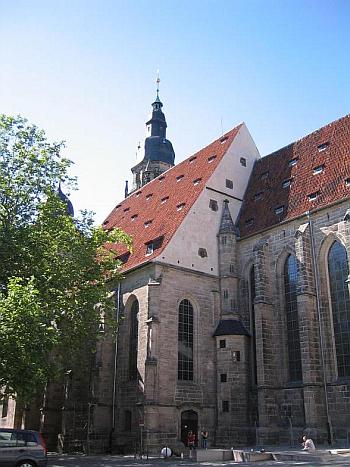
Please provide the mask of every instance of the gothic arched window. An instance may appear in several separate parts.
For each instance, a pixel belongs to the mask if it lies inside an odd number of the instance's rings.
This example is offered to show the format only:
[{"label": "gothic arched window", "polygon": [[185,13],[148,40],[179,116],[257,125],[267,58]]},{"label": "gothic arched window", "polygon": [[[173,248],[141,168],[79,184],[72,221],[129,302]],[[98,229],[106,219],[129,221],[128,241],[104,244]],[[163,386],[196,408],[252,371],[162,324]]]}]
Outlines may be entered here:
[{"label": "gothic arched window", "polygon": [[186,299],[181,301],[179,308],[178,333],[178,380],[193,380],[193,338],[194,334],[193,327],[194,320],[193,315],[193,305]]},{"label": "gothic arched window", "polygon": [[345,247],[335,240],[330,249],[328,256],[328,265],[332,310],[334,332],[334,336],[336,353],[338,372],[339,377],[350,377],[350,304],[349,287],[347,282],[349,274],[348,257]]},{"label": "gothic arched window", "polygon": [[297,303],[297,261],[294,255],[289,255],[286,260],[284,267],[284,283],[285,307],[287,330],[288,363],[289,369],[289,377],[290,381],[298,381],[302,380],[301,353],[300,346],[299,325]]},{"label": "gothic arched window", "polygon": [[249,286],[250,308],[250,317],[251,323],[250,328],[252,339],[252,344],[251,348],[252,354],[252,359],[251,359],[253,370],[252,374],[253,378],[253,383],[257,385],[257,371],[256,348],[256,338],[255,319],[255,315],[254,302],[256,294],[255,279],[255,270],[254,265],[250,268],[249,281]]},{"label": "gothic arched window", "polygon": [[129,377],[131,381],[137,379],[138,372],[137,367],[138,343],[138,323],[139,303],[136,299],[132,304],[130,314],[130,328],[129,351]]}]

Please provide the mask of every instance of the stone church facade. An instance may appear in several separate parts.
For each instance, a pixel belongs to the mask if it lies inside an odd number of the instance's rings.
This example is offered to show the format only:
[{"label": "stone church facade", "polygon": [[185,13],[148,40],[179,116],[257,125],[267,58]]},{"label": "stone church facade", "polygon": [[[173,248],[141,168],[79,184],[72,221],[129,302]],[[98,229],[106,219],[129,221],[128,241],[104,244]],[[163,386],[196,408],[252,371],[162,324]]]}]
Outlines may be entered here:
[{"label": "stone church facade", "polygon": [[[129,452],[142,442],[144,450],[155,451],[167,444],[181,453],[189,431],[208,430],[210,446],[258,445],[297,442],[304,431],[309,431],[318,442],[350,441],[350,423],[350,267],[350,116],[344,117],[262,159],[245,124],[241,124],[181,163],[174,165],[174,151],[166,136],[166,122],[157,92],[139,161],[133,169],[134,187],[124,200],[116,205],[103,224],[104,228],[120,227],[134,237],[133,255],[115,246],[116,256],[122,261],[124,278],[115,290],[118,334],[116,343],[108,334],[99,342],[94,365],[82,399],[81,385],[72,378],[62,394],[56,396],[57,407],[52,412],[49,432],[53,440],[60,434],[63,445],[75,437],[73,408],[79,399],[85,404],[85,435],[95,449]],[[67,408],[62,429],[62,403]]]}]

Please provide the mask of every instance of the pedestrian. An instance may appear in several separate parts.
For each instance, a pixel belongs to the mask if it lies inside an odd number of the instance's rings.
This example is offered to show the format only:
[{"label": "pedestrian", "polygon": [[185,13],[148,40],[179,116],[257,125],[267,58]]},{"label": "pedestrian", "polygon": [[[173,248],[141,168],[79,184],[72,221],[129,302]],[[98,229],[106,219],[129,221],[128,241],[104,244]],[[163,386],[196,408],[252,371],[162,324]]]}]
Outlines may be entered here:
[{"label": "pedestrian", "polygon": [[302,442],[303,450],[306,451],[311,452],[315,452],[316,448],[315,449],[315,445],[312,439],[305,435],[303,437],[303,444]]},{"label": "pedestrian", "polygon": [[188,433],[187,438],[187,444],[191,452],[195,447],[196,441],[196,437],[194,433],[190,430]]},{"label": "pedestrian", "polygon": [[208,431],[204,430],[202,432],[201,430],[201,435],[202,447],[203,449],[207,449],[208,438],[209,434]]}]

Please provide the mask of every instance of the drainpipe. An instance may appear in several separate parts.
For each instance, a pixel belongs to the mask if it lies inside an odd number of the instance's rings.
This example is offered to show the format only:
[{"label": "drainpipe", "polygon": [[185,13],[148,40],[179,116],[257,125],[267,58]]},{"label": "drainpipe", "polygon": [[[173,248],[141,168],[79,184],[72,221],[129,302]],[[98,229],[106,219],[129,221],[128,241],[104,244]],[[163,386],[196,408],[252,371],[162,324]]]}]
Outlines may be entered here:
[{"label": "drainpipe", "polygon": [[117,291],[116,308],[116,327],[117,327],[116,331],[115,340],[114,357],[113,380],[112,404],[112,425],[109,437],[109,451],[112,452],[112,438],[115,431],[116,421],[116,412],[115,408],[116,398],[116,391],[117,369],[118,343],[118,330],[120,313],[121,303],[121,283],[122,282],[118,281]]},{"label": "drainpipe", "polygon": [[307,211],[306,213],[310,230],[310,236],[312,259],[312,269],[315,280],[316,302],[318,322],[318,327],[320,339],[321,362],[322,366],[322,376],[324,393],[326,412],[327,423],[328,439],[329,444],[333,445],[333,433],[332,426],[329,409],[328,392],[326,373],[325,362],[325,350],[322,325],[321,315],[321,311],[320,288],[319,277],[318,264],[316,258],[316,254],[314,238],[313,223],[311,217],[311,212]]}]

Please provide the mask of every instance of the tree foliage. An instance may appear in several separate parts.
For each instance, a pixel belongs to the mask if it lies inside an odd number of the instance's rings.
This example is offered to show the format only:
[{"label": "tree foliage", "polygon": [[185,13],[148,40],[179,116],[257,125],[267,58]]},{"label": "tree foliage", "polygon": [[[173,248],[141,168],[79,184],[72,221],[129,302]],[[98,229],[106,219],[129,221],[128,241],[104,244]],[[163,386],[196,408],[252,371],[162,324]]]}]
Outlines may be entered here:
[{"label": "tree foliage", "polygon": [[75,180],[68,176],[69,160],[61,156],[63,143],[49,143],[44,132],[21,117],[14,118],[0,115],[0,350],[0,386],[5,387],[8,394],[17,394],[28,401],[47,380],[61,374],[72,366],[79,347],[88,341],[92,343],[96,339],[101,307],[107,317],[113,308],[113,301],[108,297],[114,281],[120,279],[119,264],[112,252],[103,247],[107,242],[122,243],[131,248],[130,238],[118,229],[106,231],[99,227],[94,227],[91,215],[84,211],[77,220],[67,214],[67,207],[57,194],[57,188],[60,181],[74,189]]}]

